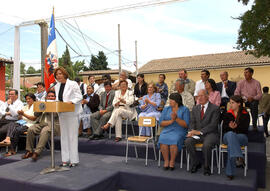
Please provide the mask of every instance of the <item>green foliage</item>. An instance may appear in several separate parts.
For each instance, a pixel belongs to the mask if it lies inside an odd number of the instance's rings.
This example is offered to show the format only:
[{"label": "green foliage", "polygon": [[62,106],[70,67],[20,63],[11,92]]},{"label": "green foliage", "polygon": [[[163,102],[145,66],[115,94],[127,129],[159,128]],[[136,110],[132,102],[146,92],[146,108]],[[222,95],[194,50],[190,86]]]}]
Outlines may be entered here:
[{"label": "green foliage", "polygon": [[89,70],[109,70],[108,65],[107,58],[103,51],[99,51],[97,56],[91,55],[91,61],[89,66]]},{"label": "green foliage", "polygon": [[69,51],[67,46],[66,45],[66,49],[61,58],[59,58],[59,66],[60,66],[64,67],[67,71],[69,75],[69,79],[73,79],[72,80],[77,76],[79,72],[86,71],[89,69],[85,66],[85,61],[76,61],[74,64],[71,60]]},{"label": "green foliage", "polygon": [[29,66],[26,72],[28,74],[32,74],[37,73],[34,67],[30,66],[30,68]]},{"label": "green foliage", "polygon": [[245,5],[247,5],[249,1],[250,0],[238,0],[239,3],[240,1]]},{"label": "green foliage", "polygon": [[[255,0],[253,5],[251,9],[246,12],[238,18],[241,22],[241,25],[239,31],[237,43],[237,48],[245,51],[258,57],[263,56],[270,56],[270,0]],[[237,0],[242,2],[243,4],[247,4],[249,0]]]},{"label": "green foliage", "polygon": [[25,74],[26,73],[25,66],[25,65],[22,61],[20,64],[20,74]]}]

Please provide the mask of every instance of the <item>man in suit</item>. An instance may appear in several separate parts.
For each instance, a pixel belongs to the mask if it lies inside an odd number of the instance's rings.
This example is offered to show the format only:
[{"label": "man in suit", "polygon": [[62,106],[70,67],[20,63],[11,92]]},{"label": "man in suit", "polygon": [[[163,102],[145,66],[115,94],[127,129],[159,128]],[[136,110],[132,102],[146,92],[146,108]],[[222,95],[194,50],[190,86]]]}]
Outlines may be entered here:
[{"label": "man in suit", "polygon": [[214,145],[218,143],[218,125],[219,121],[220,113],[219,107],[209,102],[208,94],[206,90],[200,90],[198,93],[198,104],[193,107],[189,127],[189,131],[187,135],[187,139],[185,141],[187,151],[190,155],[191,163],[191,173],[195,173],[201,167],[201,163],[198,159],[196,155],[195,144],[199,143],[203,143],[202,149],[204,160],[204,175],[210,175],[211,173],[210,169],[211,155],[211,151]]},{"label": "man in suit", "polygon": [[[52,129],[51,122],[51,115],[50,113],[42,112],[44,113],[39,112],[35,112],[34,115],[38,117],[38,123],[33,125],[32,126],[28,128],[27,132],[26,143],[26,152],[23,156],[22,154],[22,159],[26,159],[31,157],[33,161],[37,161],[39,158],[49,139],[51,135],[51,127]],[[60,135],[60,128],[58,114],[54,114],[54,131],[55,135]],[[56,99],[54,91],[48,91],[46,99],[49,100],[54,100]],[[36,134],[37,135],[39,135],[39,140],[36,146],[36,149],[34,149],[34,143]]]},{"label": "man in suit", "polygon": [[221,82],[217,83],[217,88],[220,93],[221,97],[221,104],[220,106],[225,108],[226,111],[227,109],[227,103],[229,102],[229,98],[233,95],[236,88],[236,82],[229,81],[228,78],[228,72],[226,71],[224,71],[220,73]]},{"label": "man in suit", "polygon": [[90,118],[93,131],[93,135],[89,137],[91,138],[89,139],[95,139],[95,140],[103,138],[103,129],[100,127],[102,127],[107,123],[111,116],[112,112],[114,108],[112,104],[114,97],[115,93],[113,89],[112,91],[112,86],[110,82],[108,81],[107,80],[104,84],[105,92],[102,92],[100,98],[101,96],[101,101],[99,107],[99,111],[96,112],[92,114]]}]

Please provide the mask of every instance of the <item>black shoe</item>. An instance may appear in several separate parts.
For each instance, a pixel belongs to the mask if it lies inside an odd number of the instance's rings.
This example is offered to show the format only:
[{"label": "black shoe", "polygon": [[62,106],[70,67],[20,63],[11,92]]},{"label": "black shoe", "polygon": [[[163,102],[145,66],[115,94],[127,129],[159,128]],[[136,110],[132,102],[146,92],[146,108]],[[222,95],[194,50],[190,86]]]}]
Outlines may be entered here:
[{"label": "black shoe", "polygon": [[169,167],[169,168],[172,172],[175,168],[176,167]]},{"label": "black shoe", "polygon": [[169,169],[168,165],[167,167],[163,167],[163,170],[167,171]]},{"label": "black shoe", "polygon": [[201,168],[201,163],[196,164],[198,165],[193,165],[193,167],[191,169],[191,173],[196,173],[198,170],[199,169]]},{"label": "black shoe", "polygon": [[205,167],[204,170],[204,175],[209,176],[211,175],[211,172],[209,167]]},{"label": "black shoe", "polygon": [[234,178],[234,176],[232,175],[227,175],[227,179],[229,180],[233,180]]},{"label": "black shoe", "polygon": [[239,158],[236,159],[236,167],[239,168],[245,168],[245,164],[244,159],[239,157]]},{"label": "black shoe", "polygon": [[97,140],[97,139],[99,136],[95,134],[92,135],[88,138],[91,140]]}]

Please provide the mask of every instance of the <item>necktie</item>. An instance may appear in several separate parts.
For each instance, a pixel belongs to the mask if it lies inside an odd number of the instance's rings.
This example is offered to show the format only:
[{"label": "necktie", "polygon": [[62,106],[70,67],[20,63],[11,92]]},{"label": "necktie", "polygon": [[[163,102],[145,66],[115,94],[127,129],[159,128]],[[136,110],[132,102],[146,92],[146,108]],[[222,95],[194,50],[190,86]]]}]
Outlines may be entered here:
[{"label": "necktie", "polygon": [[110,94],[108,93],[106,96],[105,109],[107,108],[108,104],[108,99]]},{"label": "necktie", "polygon": [[204,105],[202,105],[201,108],[201,119],[203,119],[204,115]]}]

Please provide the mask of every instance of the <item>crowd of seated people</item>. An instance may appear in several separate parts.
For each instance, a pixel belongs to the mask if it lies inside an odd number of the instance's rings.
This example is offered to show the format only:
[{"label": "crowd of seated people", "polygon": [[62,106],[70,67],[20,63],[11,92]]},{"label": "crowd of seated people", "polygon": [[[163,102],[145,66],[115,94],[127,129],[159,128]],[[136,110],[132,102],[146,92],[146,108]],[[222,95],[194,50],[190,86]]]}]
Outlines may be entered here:
[{"label": "crowd of seated people", "polygon": [[[260,83],[252,77],[254,72],[253,68],[244,68],[244,79],[236,83],[232,81],[228,80],[228,72],[224,71],[220,73],[220,82],[216,83],[215,80],[210,78],[210,72],[206,69],[201,70],[201,79],[195,83],[192,79],[188,79],[188,72],[184,69],[179,70],[179,79],[175,79],[174,90],[172,94],[168,95],[168,86],[165,81],[167,76],[163,74],[158,75],[157,83],[149,82],[145,81],[143,74],[137,74],[137,82],[134,87],[126,72],[120,72],[119,79],[112,83],[110,75],[102,76],[103,83],[96,85],[94,76],[89,76],[89,84],[86,91],[79,79],[77,81],[83,95],[81,118],[82,129],[88,129],[88,135],[90,140],[95,140],[104,138],[104,133],[111,128],[115,127],[115,141],[118,142],[122,140],[122,124],[123,120],[132,120],[147,116],[155,117],[159,124],[159,135],[158,145],[164,158],[164,169],[174,169],[174,162],[177,154],[181,149],[184,144],[190,157],[191,167],[191,173],[196,173],[203,164],[204,170],[204,175],[211,175],[210,168],[211,151],[213,147],[219,143],[219,135],[218,126],[223,120],[224,128],[223,141],[230,149],[226,170],[226,174],[231,180],[234,175],[235,161],[242,161],[243,157],[239,152],[239,146],[247,145],[246,135],[249,124],[249,110],[252,117],[252,125],[254,130],[257,130],[258,108],[259,102],[264,121],[265,133],[268,137],[268,131],[267,126],[270,114],[270,106],[269,101],[264,101],[270,99],[267,87],[264,88],[264,94],[263,96]],[[22,103],[16,98],[17,92],[14,90],[10,90],[9,98],[6,102],[1,103],[1,109],[0,134],[7,134],[6,138],[0,143],[0,145],[9,145],[16,146],[17,142],[17,134],[30,129],[32,125],[31,121],[36,121],[36,117],[31,110],[28,114],[26,111],[30,110],[31,104],[35,99],[32,94],[27,94],[26,98],[28,110],[22,110]],[[203,143],[202,149],[204,164],[197,158],[195,146],[198,143]],[[34,152],[39,157],[40,151],[36,152],[31,144],[28,144],[25,158],[32,157]],[[139,127],[140,136],[151,136],[149,127]],[[21,115],[27,124],[19,124]],[[40,91],[38,97],[45,96]],[[238,141],[237,145],[231,144]],[[40,133],[39,129],[36,134]]]}]

